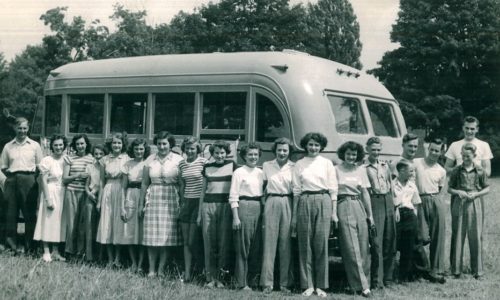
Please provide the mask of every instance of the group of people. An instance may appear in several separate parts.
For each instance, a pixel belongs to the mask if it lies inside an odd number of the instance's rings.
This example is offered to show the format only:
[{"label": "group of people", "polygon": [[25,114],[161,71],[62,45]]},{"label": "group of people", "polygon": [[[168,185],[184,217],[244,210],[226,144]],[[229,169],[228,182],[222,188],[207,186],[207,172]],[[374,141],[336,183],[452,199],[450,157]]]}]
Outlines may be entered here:
[{"label": "group of people", "polygon": [[[452,196],[451,207],[452,222],[451,275],[461,276],[464,240],[468,235],[472,274],[479,279],[483,274],[482,247],[482,230],[484,222],[484,197],[488,192],[491,153],[488,144],[476,138],[479,121],[469,116],[464,121],[464,140],[453,143],[446,153],[447,162],[443,168],[438,162],[445,146],[441,139],[431,140],[425,158],[415,158],[419,138],[411,133],[403,136],[403,155],[391,163],[378,159],[383,146],[379,137],[371,137],[364,146],[352,141],[342,144],[336,153],[342,162],[335,165],[321,154],[328,141],[322,133],[310,132],[299,141],[305,156],[293,163],[290,158],[295,149],[288,138],[278,138],[271,147],[276,159],[258,165],[262,151],[259,144],[251,142],[241,147],[239,154],[245,164],[241,166],[229,159],[230,145],[224,141],[216,141],[210,145],[210,160],[201,157],[202,145],[196,137],[186,137],[181,144],[182,155],[172,152],[176,142],[173,135],[162,130],[153,137],[158,152],[150,155],[150,148],[146,140],[137,137],[129,146],[126,134],[116,133],[106,143],[92,146],[85,134],[75,134],[69,145],[65,136],[55,135],[50,138],[50,155],[43,158],[40,145],[27,136],[29,125],[25,118],[17,118],[15,128],[16,137],[4,147],[1,156],[1,168],[6,177],[3,189],[6,204],[1,213],[5,221],[5,245],[17,253],[17,220],[20,209],[24,217],[26,250],[33,249],[32,239],[43,243],[43,261],[77,258],[93,262],[96,258],[96,242],[101,245],[110,265],[121,266],[123,247],[127,248],[131,271],[142,270],[147,252],[148,276],[162,276],[170,254],[181,245],[184,249],[184,281],[191,281],[197,230],[200,225],[203,239],[206,286],[216,288],[225,287],[228,273],[232,274],[237,288],[248,290],[260,286],[266,294],[274,290],[274,274],[279,272],[279,290],[289,292],[298,276],[303,295],[325,297],[329,284],[328,244],[331,231],[338,232],[340,251],[350,289],[368,298],[372,289],[423,276],[432,282],[445,283],[445,262],[446,206],[442,189],[449,174],[448,191]],[[292,238],[297,238],[298,258],[293,257]],[[400,254],[398,273],[394,271],[397,250]],[[293,269],[294,260],[298,262],[298,274]],[[59,253],[60,243],[64,243],[64,254]]]}]

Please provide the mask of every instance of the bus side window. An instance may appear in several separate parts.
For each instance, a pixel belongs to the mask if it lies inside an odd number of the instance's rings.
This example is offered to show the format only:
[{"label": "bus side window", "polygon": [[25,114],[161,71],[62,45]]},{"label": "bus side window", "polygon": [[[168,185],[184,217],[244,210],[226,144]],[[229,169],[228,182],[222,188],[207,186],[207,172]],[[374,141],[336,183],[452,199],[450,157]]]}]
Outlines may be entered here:
[{"label": "bus side window", "polygon": [[202,110],[202,116],[201,139],[222,139],[235,140],[237,139],[244,140],[246,113],[246,108],[247,92],[207,92],[202,94],[203,103]]},{"label": "bus side window", "polygon": [[70,95],[70,106],[69,133],[103,134],[104,100],[104,94],[77,94],[73,95]]},{"label": "bus side window", "polygon": [[333,113],[335,118],[335,124],[337,132],[342,134],[367,134],[367,130],[359,100],[358,99],[332,95],[328,95],[329,102]]},{"label": "bus side window", "polygon": [[393,108],[391,104],[370,100],[366,100],[367,105],[370,116],[372,122],[375,135],[380,136],[398,137],[399,133],[395,117]]},{"label": "bus side window", "polygon": [[281,113],[275,104],[267,97],[263,95],[257,93],[256,96],[257,103],[256,126],[256,141],[261,142],[274,142],[275,139],[281,137],[290,137],[289,130],[285,124],[283,117]]},{"label": "bus side window", "polygon": [[125,131],[129,134],[145,134],[145,119],[147,100],[147,94],[111,94],[111,132],[121,132]]},{"label": "bus side window", "polygon": [[154,94],[155,103],[154,108],[154,129],[155,133],[161,131],[168,131],[176,135],[192,135],[193,131],[194,117],[195,93],[163,93],[161,94]]},{"label": "bus side window", "polygon": [[50,136],[56,133],[61,133],[61,120],[62,98],[61,94],[55,96],[46,96],[45,101],[45,136]]}]

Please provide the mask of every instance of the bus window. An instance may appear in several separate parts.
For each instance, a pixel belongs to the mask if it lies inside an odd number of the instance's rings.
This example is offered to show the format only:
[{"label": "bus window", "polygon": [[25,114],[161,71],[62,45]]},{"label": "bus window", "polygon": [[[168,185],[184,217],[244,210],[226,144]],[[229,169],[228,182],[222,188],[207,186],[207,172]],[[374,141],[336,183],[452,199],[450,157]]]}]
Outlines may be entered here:
[{"label": "bus window", "polygon": [[130,134],[145,134],[145,119],[147,99],[147,94],[111,94],[111,122],[110,124],[111,132],[126,132]]},{"label": "bus window", "polygon": [[86,94],[84,95],[70,95],[70,109],[69,132],[74,133],[103,134],[104,96],[103,94]]},{"label": "bus window", "polygon": [[332,95],[328,95],[328,97],[333,114],[334,114],[335,120],[336,129],[338,133],[351,134],[367,134],[367,130],[364,119],[360,103],[358,99],[339,96]]},{"label": "bus window", "polygon": [[61,94],[55,96],[47,96],[45,99],[45,136],[50,136],[56,133],[61,133],[61,120],[62,98]]},{"label": "bus window", "polygon": [[383,136],[398,137],[399,135],[398,129],[396,124],[394,112],[392,105],[388,103],[385,103],[369,100],[366,101],[370,117],[372,122],[375,135],[379,136]]},{"label": "bus window", "polygon": [[281,137],[289,137],[289,128],[286,127],[284,120],[281,113],[274,103],[267,97],[258,93],[256,96],[257,103],[256,126],[256,141],[261,142],[274,142],[275,139]]},{"label": "bus window", "polygon": [[194,113],[195,93],[166,93],[164,94],[154,94],[155,101],[154,112],[154,131],[157,132],[165,130],[177,135],[193,135]]},{"label": "bus window", "polygon": [[211,92],[202,94],[203,100],[201,138],[204,139],[237,139],[244,140],[245,126],[246,105],[247,93],[245,92]]}]

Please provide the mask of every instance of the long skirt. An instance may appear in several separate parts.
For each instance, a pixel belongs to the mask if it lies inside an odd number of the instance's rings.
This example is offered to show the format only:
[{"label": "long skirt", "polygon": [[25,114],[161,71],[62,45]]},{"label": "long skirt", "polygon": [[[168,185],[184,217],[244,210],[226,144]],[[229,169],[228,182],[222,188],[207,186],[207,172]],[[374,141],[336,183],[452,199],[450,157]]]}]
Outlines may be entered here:
[{"label": "long skirt", "polygon": [[96,241],[102,244],[115,244],[116,241],[120,241],[123,236],[123,229],[121,217],[121,210],[123,195],[123,191],[121,181],[120,179],[108,179],[108,180],[102,191],[101,211]]},{"label": "long skirt", "polygon": [[46,242],[52,242],[56,243],[64,241],[64,237],[61,234],[61,229],[64,191],[64,187],[57,183],[49,183],[47,184],[49,196],[52,199],[54,208],[50,211],[47,207],[47,202],[44,193],[41,193],[40,202],[34,236],[34,240],[38,240]]},{"label": "long skirt", "polygon": [[78,238],[80,234],[80,231],[85,229],[81,228],[79,222],[81,211],[82,203],[85,199],[85,191],[81,190],[77,190],[66,188],[64,196],[63,213],[61,234],[62,238],[66,242],[65,247],[65,252],[72,254],[76,254],[78,247]]},{"label": "long skirt", "polygon": [[178,191],[175,185],[154,185],[154,184],[149,187],[146,201],[143,230],[143,245],[148,246],[175,246],[182,245],[182,239],[179,226],[178,227],[179,203]]},{"label": "long skirt", "polygon": [[140,188],[128,188],[126,193],[125,204],[125,210],[127,214],[127,218],[126,222],[122,222],[121,226],[123,226],[123,235],[120,241],[116,240],[115,243],[119,244],[130,245],[136,245],[141,244],[142,240],[143,228],[142,218],[139,218],[139,208]]}]

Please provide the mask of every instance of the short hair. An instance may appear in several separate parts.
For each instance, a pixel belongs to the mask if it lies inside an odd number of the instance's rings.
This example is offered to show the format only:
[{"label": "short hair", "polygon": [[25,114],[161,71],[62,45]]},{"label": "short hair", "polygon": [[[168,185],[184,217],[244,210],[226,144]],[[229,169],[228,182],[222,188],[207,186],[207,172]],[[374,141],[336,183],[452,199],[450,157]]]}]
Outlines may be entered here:
[{"label": "short hair", "polygon": [[156,145],[158,141],[158,140],[165,139],[167,139],[168,143],[169,143],[170,149],[174,148],[176,144],[176,141],[174,135],[167,131],[161,131],[157,133],[156,133],[154,137],[153,142]]},{"label": "short hair", "polygon": [[374,137],[370,137],[368,140],[367,139],[366,146],[371,146],[373,144],[381,144],[381,141],[379,137],[375,136]]},{"label": "short hair", "polygon": [[21,124],[26,122],[28,125],[29,127],[29,121],[24,117],[17,117],[15,120],[15,125],[17,126],[21,125]]},{"label": "short hair", "polygon": [[318,143],[319,143],[321,148],[320,151],[324,150],[324,149],[327,145],[328,141],[326,137],[321,133],[317,132],[308,132],[300,141],[300,145],[303,149],[307,151],[306,147],[308,142],[311,140],[313,140]]},{"label": "short hair", "polygon": [[49,144],[49,147],[51,151],[54,151],[53,147],[53,143],[57,140],[62,140],[63,142],[63,146],[64,146],[63,150],[67,148],[68,143],[67,138],[63,135],[59,134],[55,134],[51,136]]},{"label": "short hair", "polygon": [[418,140],[418,136],[416,134],[410,133],[408,133],[403,136],[403,144],[407,143],[413,140]]},{"label": "short hair", "polygon": [[480,123],[479,121],[476,117],[472,116],[466,116],[464,119],[463,123],[465,124],[466,123],[476,123],[476,124],[478,127]]},{"label": "short hair", "polygon": [[247,144],[243,146],[242,146],[239,153],[241,158],[245,161],[247,160],[245,158],[249,150],[253,149],[257,149],[258,151],[259,157],[261,157],[262,153],[262,152],[261,148],[259,144],[254,142],[251,142]]},{"label": "short hair", "polygon": [[430,140],[429,143],[430,144],[435,144],[441,146],[444,144],[443,140],[440,138],[434,138]]},{"label": "short hair", "polygon": [[195,145],[197,150],[197,152],[198,154],[202,152],[202,146],[198,138],[197,138],[193,136],[189,136],[185,138],[184,137],[183,143],[182,141],[181,148],[182,152],[185,152],[186,147],[189,145]]},{"label": "short hair", "polygon": [[147,158],[150,154],[150,147],[145,139],[141,138],[135,138],[129,146],[127,150],[127,153],[130,158],[135,158],[134,153],[134,147],[138,146],[139,145],[144,144],[145,151],[144,152],[143,158]]},{"label": "short hair", "polygon": [[94,155],[95,150],[97,149],[101,150],[106,156],[108,153],[108,152],[105,145],[103,144],[97,144],[92,147],[91,154]]},{"label": "short hair", "polygon": [[108,149],[109,153],[113,152],[112,151],[112,143],[113,139],[120,139],[122,142],[122,146],[121,153],[123,153],[127,151],[128,147],[128,140],[127,133],[125,132],[122,133],[118,132],[117,133],[113,133],[106,141],[105,144]]},{"label": "short hair", "polygon": [[404,169],[410,168],[412,165],[409,161],[405,160],[400,160],[396,165],[396,170],[399,172]]},{"label": "short hair", "polygon": [[289,154],[293,153],[295,150],[295,148],[292,143],[289,139],[284,137],[279,137],[281,138],[277,138],[274,142],[271,149],[274,154],[276,154],[276,152],[278,145],[288,145],[289,147]]},{"label": "short hair", "polygon": [[461,151],[471,151],[475,156],[477,148],[474,144],[470,143],[465,143],[462,147]]},{"label": "short hair", "polygon": [[82,133],[83,134],[78,134],[74,136],[73,135],[72,141],[70,144],[70,148],[76,151],[76,141],[82,138],[83,138],[86,144],[85,154],[89,154],[91,152],[92,146],[88,137],[86,134]]},{"label": "short hair", "polygon": [[216,146],[218,148],[224,149],[226,153],[226,155],[229,155],[231,153],[230,144],[227,142],[222,140],[218,140],[216,141],[210,145],[209,150],[210,153],[213,157]]},{"label": "short hair", "polygon": [[364,158],[364,150],[362,145],[356,142],[352,141],[348,141],[343,144],[338,148],[337,153],[338,157],[342,160],[344,161],[345,159],[345,154],[347,150],[349,150],[356,151],[357,155],[356,160],[356,162],[361,162]]}]

